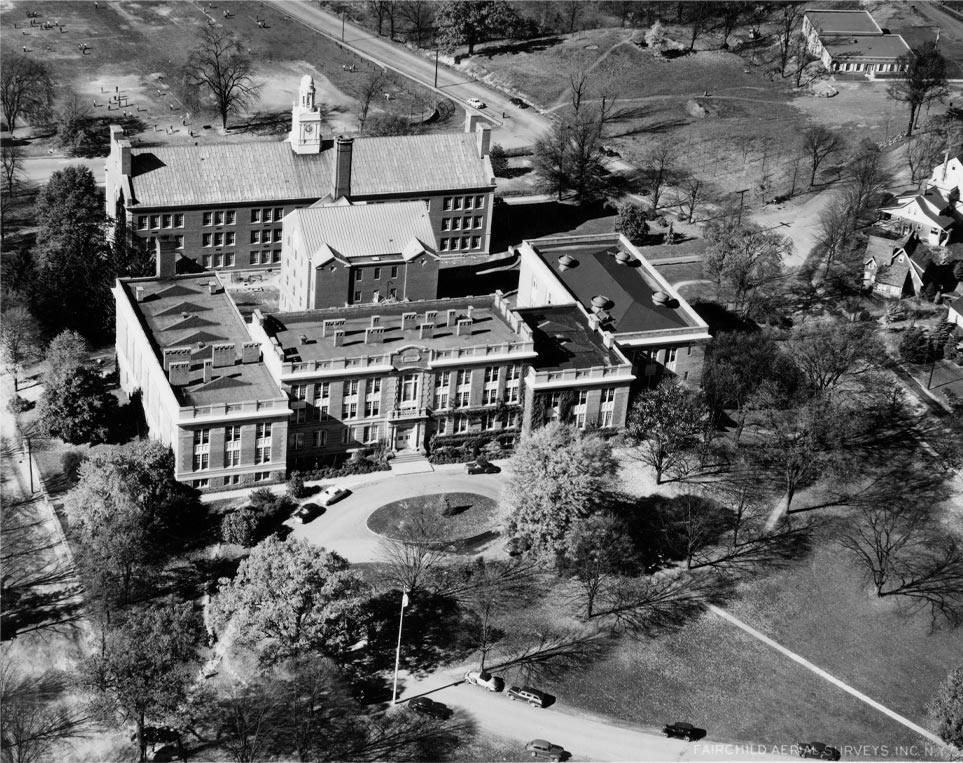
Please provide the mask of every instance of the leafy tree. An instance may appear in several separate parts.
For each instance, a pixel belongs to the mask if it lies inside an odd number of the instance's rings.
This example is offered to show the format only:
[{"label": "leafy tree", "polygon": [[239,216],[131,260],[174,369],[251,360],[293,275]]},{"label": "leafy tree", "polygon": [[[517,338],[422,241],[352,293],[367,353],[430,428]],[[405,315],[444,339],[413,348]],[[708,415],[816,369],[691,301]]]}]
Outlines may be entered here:
[{"label": "leafy tree", "polygon": [[630,202],[623,201],[617,205],[617,219],[615,225],[615,230],[624,234],[631,242],[638,243],[649,233],[649,226],[647,220],[648,212],[641,207]]},{"label": "leafy tree", "polygon": [[361,632],[361,613],[356,609],[367,588],[342,556],[315,546],[306,540],[290,538],[286,540],[270,537],[255,547],[241,564],[234,579],[221,579],[218,592],[212,599],[210,610],[211,622],[216,632],[222,637],[231,624],[238,642],[257,648],[263,660],[270,663],[312,652],[332,655],[342,653],[359,639]]},{"label": "leafy tree", "polygon": [[599,598],[604,595],[615,578],[635,572],[638,566],[638,553],[629,538],[627,527],[623,521],[608,513],[601,513],[576,520],[570,527],[566,535],[564,550],[559,559],[560,570],[577,582],[580,602],[584,608],[584,618],[589,621],[596,614],[595,607]]},{"label": "leafy tree", "polygon": [[535,556],[552,555],[563,549],[567,530],[577,518],[589,516],[602,506],[610,489],[616,468],[609,443],[594,435],[586,434],[569,425],[553,422],[532,432],[524,434],[512,460],[512,470],[502,498],[510,515],[510,532],[529,540]]},{"label": "leafy tree", "polygon": [[3,311],[0,321],[0,355],[13,376],[15,394],[19,389],[19,378],[20,372],[26,364],[33,362],[40,357],[40,336],[35,319],[25,306],[13,306]]},{"label": "leafy tree", "polygon": [[39,287],[36,292],[40,313],[49,326],[59,329],[73,327],[89,336],[101,334],[109,323],[114,303],[109,290],[114,275],[105,238],[106,220],[102,194],[91,171],[83,165],[72,165],[54,173],[39,194],[35,211],[39,227],[34,252],[38,274]]},{"label": "leafy tree", "polygon": [[159,719],[172,712],[184,701],[193,682],[201,630],[199,621],[191,603],[168,603],[146,607],[133,612],[122,622],[107,627],[102,634],[99,653],[87,659],[81,667],[81,681],[99,698],[104,715],[117,715],[125,721],[134,721],[141,761],[147,761],[147,743],[144,733],[148,720]]},{"label": "leafy tree", "polygon": [[912,136],[917,116],[922,107],[936,101],[943,102],[948,92],[946,73],[946,62],[934,41],[927,41],[912,51],[899,57],[898,63],[905,68],[905,78],[893,81],[887,91],[891,99],[908,104],[911,113],[905,135]]},{"label": "leafy tree", "polygon": [[46,359],[48,366],[48,372],[51,376],[58,375],[71,375],[77,367],[86,365],[89,345],[86,339],[76,331],[68,329],[57,334],[50,342],[47,348]]},{"label": "leafy tree", "polygon": [[253,101],[259,90],[253,79],[253,64],[238,41],[233,38],[228,31],[218,26],[208,25],[203,28],[200,44],[190,54],[184,73],[184,83],[189,96],[188,101],[199,100],[205,95],[211,99],[222,121],[222,128],[226,129],[229,116],[239,113]]},{"label": "leafy tree", "polygon": [[76,557],[90,597],[102,607],[109,621],[113,603],[127,604],[138,586],[146,584],[151,573],[177,543],[201,509],[196,491],[174,480],[174,457],[171,449],[153,440],[140,440],[93,454],[80,467],[78,484],[66,495],[65,506],[72,530],[77,536]]},{"label": "leafy tree", "polygon": [[56,124],[58,145],[62,148],[75,152],[82,147],[89,140],[88,126],[90,119],[90,113],[87,100],[81,98],[77,93],[69,93],[61,102],[54,115]]},{"label": "leafy tree", "polygon": [[675,378],[663,380],[655,389],[647,390],[639,395],[632,407],[626,427],[626,435],[633,444],[635,456],[655,470],[656,484],[661,484],[663,476],[679,467],[685,452],[697,444],[710,417],[709,409],[703,394],[688,389]]},{"label": "leafy tree", "polygon": [[518,24],[518,17],[513,7],[503,0],[447,0],[439,4],[435,12],[435,23],[440,43],[444,49],[451,51],[462,44],[467,46],[469,55],[473,55],[475,45],[490,39],[496,39]]},{"label": "leafy tree", "polygon": [[221,539],[226,543],[239,545],[246,548],[255,545],[261,538],[264,525],[264,519],[259,513],[248,507],[241,507],[240,509],[226,513],[221,522]]},{"label": "leafy tree", "polygon": [[505,177],[508,169],[508,159],[505,150],[501,145],[497,143],[491,146],[489,156],[494,174],[499,177]]},{"label": "leafy tree", "polygon": [[76,367],[72,375],[57,374],[48,379],[38,409],[38,422],[42,431],[46,436],[57,437],[71,444],[99,444],[107,441],[118,409],[117,400],[107,389],[102,377],[96,372],[86,367]]},{"label": "leafy tree", "polygon": [[899,344],[899,353],[902,360],[909,363],[918,364],[923,364],[931,361],[933,356],[933,349],[929,334],[918,327],[910,327],[904,333]]},{"label": "leafy tree", "polygon": [[940,737],[948,744],[959,748],[963,747],[963,665],[951,671],[940,687],[936,696],[929,707],[929,712],[936,725],[936,730]]},{"label": "leafy tree", "polygon": [[886,359],[886,350],[873,331],[864,325],[826,321],[804,323],[795,333],[788,343],[787,350],[811,391],[818,394],[832,391],[842,385],[860,381],[879,370]]},{"label": "leafy tree", "polygon": [[724,289],[732,302],[735,310],[744,318],[752,318],[771,295],[773,287],[783,278],[782,262],[792,251],[792,242],[787,238],[748,222],[739,223],[734,216],[729,215],[706,225],[705,236],[708,245],[702,266],[706,275]]},{"label": "leafy tree", "polygon": [[23,151],[20,145],[14,145],[9,141],[0,146],[0,170],[2,174],[0,178],[0,242],[4,242],[9,227],[10,213],[13,199],[18,195],[21,190],[24,176],[23,159]]},{"label": "leafy tree", "polygon": [[4,707],[0,718],[0,735],[3,741],[3,759],[5,763],[39,763],[53,759],[54,749],[85,734],[86,721],[63,699],[67,688],[65,677],[50,669],[38,675],[28,675],[17,668],[8,657],[0,665],[0,703]]},{"label": "leafy tree", "polygon": [[666,34],[663,25],[657,20],[652,25],[645,34],[645,42],[648,47],[661,55],[665,47],[666,43]]},{"label": "leafy tree", "polygon": [[16,129],[16,122],[22,117],[35,124],[44,121],[49,118],[54,91],[49,69],[45,63],[32,57],[4,50],[0,63],[0,107],[2,107],[4,119],[11,133]]},{"label": "leafy tree", "polygon": [[802,137],[803,147],[810,159],[811,167],[810,188],[814,185],[818,169],[825,159],[840,150],[843,144],[842,135],[822,125],[815,125],[803,130]]}]

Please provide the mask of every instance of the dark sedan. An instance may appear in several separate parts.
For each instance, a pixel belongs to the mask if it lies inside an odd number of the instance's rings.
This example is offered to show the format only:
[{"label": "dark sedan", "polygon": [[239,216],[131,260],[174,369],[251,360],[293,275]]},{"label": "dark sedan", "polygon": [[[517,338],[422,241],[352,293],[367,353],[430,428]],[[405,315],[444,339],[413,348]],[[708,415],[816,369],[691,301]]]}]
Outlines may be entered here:
[{"label": "dark sedan", "polygon": [[683,722],[678,722],[670,724],[664,725],[662,729],[662,734],[667,737],[682,739],[688,742],[693,740],[699,735],[699,731],[691,724]]},{"label": "dark sedan", "polygon": [[419,697],[412,700],[408,703],[410,709],[421,714],[443,720],[450,718],[453,713],[452,709],[443,703],[432,700],[426,697]]},{"label": "dark sedan", "polygon": [[309,522],[324,512],[324,508],[316,503],[306,503],[297,509],[292,518],[297,522],[303,524]]},{"label": "dark sedan", "polygon": [[485,461],[474,461],[466,464],[466,472],[469,474],[496,474],[501,472],[499,467]]},{"label": "dark sedan", "polygon": [[512,105],[521,109],[525,109],[528,108],[528,104],[520,98],[516,97],[511,97],[510,102]]}]

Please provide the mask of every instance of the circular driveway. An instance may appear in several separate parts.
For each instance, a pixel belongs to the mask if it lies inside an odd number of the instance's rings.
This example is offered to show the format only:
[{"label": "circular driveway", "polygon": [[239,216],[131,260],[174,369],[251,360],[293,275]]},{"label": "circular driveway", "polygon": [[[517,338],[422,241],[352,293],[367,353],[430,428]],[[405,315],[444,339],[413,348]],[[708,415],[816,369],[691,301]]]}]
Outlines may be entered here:
[{"label": "circular driveway", "polygon": [[438,472],[398,475],[389,472],[377,473],[377,479],[363,482],[354,487],[348,481],[343,485],[352,491],[348,497],[327,508],[324,514],[305,525],[293,523],[293,536],[306,539],[317,545],[337,552],[353,563],[376,562],[382,557],[380,537],[368,529],[366,522],[371,513],[384,504],[417,496],[451,492],[469,492],[479,494],[499,501],[505,474],[485,475],[467,475],[462,464],[458,464],[457,470],[442,466]]}]

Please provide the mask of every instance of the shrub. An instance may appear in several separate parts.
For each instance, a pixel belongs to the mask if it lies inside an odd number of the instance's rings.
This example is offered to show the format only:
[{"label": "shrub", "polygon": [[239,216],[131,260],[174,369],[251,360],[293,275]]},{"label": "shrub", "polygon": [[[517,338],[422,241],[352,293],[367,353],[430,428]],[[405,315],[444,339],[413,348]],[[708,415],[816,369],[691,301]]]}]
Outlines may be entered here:
[{"label": "shrub", "polygon": [[661,53],[667,44],[664,28],[660,22],[656,21],[645,34],[644,38],[646,46],[653,49],[656,53]]},{"label": "shrub", "polygon": [[224,516],[221,523],[221,539],[226,543],[239,545],[246,548],[254,546],[259,542],[262,529],[264,525],[263,516],[257,511],[248,506],[245,506]]},{"label": "shrub", "polygon": [[933,302],[937,295],[938,291],[936,283],[931,281],[924,286],[921,292],[921,297],[929,302]]},{"label": "shrub", "polygon": [[359,450],[348,460],[338,465],[324,466],[317,466],[313,469],[302,473],[307,480],[320,480],[335,479],[346,476],[357,475],[389,470],[390,466],[385,458],[365,457]]},{"label": "shrub", "polygon": [[88,461],[88,456],[86,452],[75,450],[70,450],[63,455],[61,459],[61,466],[64,476],[71,484],[76,483],[79,477],[79,471],[84,462]]},{"label": "shrub", "polygon": [[918,327],[911,327],[904,334],[899,345],[899,353],[902,360],[908,363],[921,364],[929,362],[932,358],[932,348],[929,336]]},{"label": "shrub", "polygon": [[33,404],[22,397],[19,394],[15,394],[8,402],[7,407],[10,412],[15,414],[22,413],[29,410],[33,407]]},{"label": "shrub", "polygon": [[508,169],[508,158],[504,149],[500,144],[495,144],[491,146],[489,156],[494,174],[499,177],[505,177]]},{"label": "shrub", "polygon": [[272,524],[284,518],[293,510],[295,503],[288,495],[277,495],[267,488],[259,488],[252,491],[249,496],[248,503],[249,507],[258,514],[264,522]]},{"label": "shrub", "polygon": [[306,486],[304,478],[301,472],[297,471],[293,471],[290,475],[286,483],[287,489],[287,495],[294,499],[300,499],[306,497],[309,491]]},{"label": "shrub", "polygon": [[649,232],[649,227],[646,219],[649,213],[640,206],[627,202],[620,202],[617,206],[618,217],[615,226],[615,230],[622,233],[633,242],[641,241]]},{"label": "shrub", "polygon": [[954,262],[953,269],[953,277],[958,281],[963,281],[963,259],[960,259]]}]

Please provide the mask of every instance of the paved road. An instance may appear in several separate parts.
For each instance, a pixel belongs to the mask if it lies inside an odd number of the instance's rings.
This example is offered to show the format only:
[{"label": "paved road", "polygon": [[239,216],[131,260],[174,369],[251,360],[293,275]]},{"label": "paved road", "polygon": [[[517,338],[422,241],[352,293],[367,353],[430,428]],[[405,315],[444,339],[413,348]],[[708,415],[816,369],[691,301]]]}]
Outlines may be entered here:
[{"label": "paved road", "polygon": [[306,525],[292,523],[295,537],[303,537],[330,550],[335,550],[353,563],[371,562],[380,559],[382,552],[379,537],[368,529],[366,523],[368,517],[376,508],[393,501],[423,495],[450,492],[472,492],[498,500],[504,475],[466,475],[463,465],[455,465],[458,469],[445,468],[441,471],[408,475],[395,475],[389,472],[377,473],[383,478],[353,487],[346,481],[336,481],[340,485],[344,485],[353,491],[348,497],[328,508],[326,512]]},{"label": "paved road", "polygon": [[[467,99],[475,97],[486,103],[487,107],[479,112],[494,121],[492,141],[506,147],[531,145],[553,123],[534,109],[520,109],[509,104],[509,96],[494,90],[458,71],[439,63],[437,91],[467,107]],[[401,45],[347,22],[344,25],[344,45],[365,57],[430,87],[434,87],[435,60],[424,58]],[[280,11],[337,41],[342,39],[342,18],[322,10],[301,0],[271,0]]]},{"label": "paved road", "polygon": [[538,709],[523,703],[510,701],[504,693],[492,693],[478,687],[462,683],[454,684],[462,676],[455,674],[435,674],[421,681],[406,680],[402,698],[408,698],[429,692],[430,697],[457,709],[455,720],[460,717],[472,719],[478,726],[507,739],[517,740],[520,747],[533,738],[542,738],[564,747],[577,760],[608,761],[664,761],[745,759],[758,760],[782,760],[786,756],[775,754],[759,745],[718,743],[710,738],[694,743],[665,738],[654,728],[648,729],[593,715],[582,710],[568,707],[561,698],[548,708]]},{"label": "paved road", "polygon": [[46,156],[25,158],[23,162],[24,178],[32,184],[40,185],[45,184],[54,172],[71,165],[81,164],[90,168],[99,186],[105,186],[105,165],[106,159],[102,157],[96,158],[66,157],[68,156],[54,154]]}]

